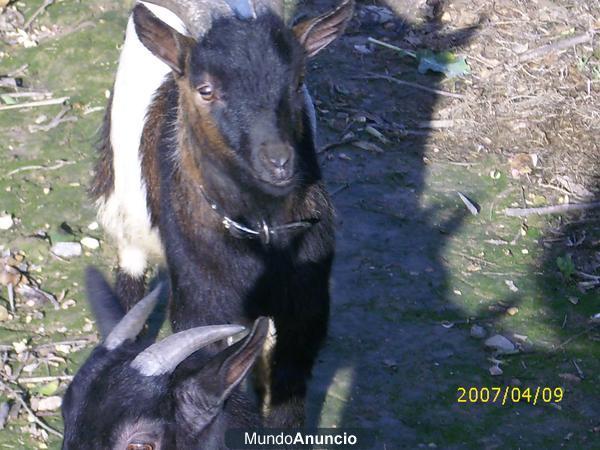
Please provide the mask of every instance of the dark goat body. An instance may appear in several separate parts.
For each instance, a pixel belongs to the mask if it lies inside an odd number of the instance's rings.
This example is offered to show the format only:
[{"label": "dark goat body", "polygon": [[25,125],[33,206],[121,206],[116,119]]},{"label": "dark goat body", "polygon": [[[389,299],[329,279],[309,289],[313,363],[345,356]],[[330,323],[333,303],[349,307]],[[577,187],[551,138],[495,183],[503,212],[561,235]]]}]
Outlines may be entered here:
[{"label": "dark goat body", "polygon": [[[198,42],[171,29],[140,4],[134,10],[134,21],[140,41],[173,70],[156,95],[148,113],[141,142],[142,170],[152,224],[159,229],[169,269],[172,289],[171,322],[174,331],[216,323],[248,324],[258,316],[271,316],[278,334],[269,369],[270,383],[263,390],[270,394],[269,426],[298,426],[303,423],[306,382],[326,333],[329,313],[329,279],[334,251],[333,210],[321,178],[303,84],[305,58],[318,52],[342,32],[352,13],[353,1],[345,0],[339,9],[287,29],[280,18],[268,12],[246,20],[230,17],[218,19]],[[224,215],[252,230],[312,220],[313,225],[299,231],[274,233],[268,241],[256,239],[240,239],[223,226]]]},{"label": "dark goat body", "polygon": [[[91,270],[88,274],[88,295],[96,314],[96,319],[105,339],[91,354],[75,376],[65,395],[62,407],[65,426],[63,450],[80,449],[123,450],[131,444],[151,445],[153,450],[174,450],[225,449],[224,439],[225,431],[230,428],[254,428],[262,425],[256,402],[238,387],[262,347],[268,327],[267,319],[259,319],[249,336],[228,348],[216,354],[201,349],[184,358],[173,370],[151,376],[146,375],[134,363],[147,350],[152,340],[129,336],[112,349],[110,336],[118,326],[126,320],[116,298],[98,272]],[[90,285],[95,286],[101,289],[90,289]],[[170,337],[177,338],[181,333]]]}]

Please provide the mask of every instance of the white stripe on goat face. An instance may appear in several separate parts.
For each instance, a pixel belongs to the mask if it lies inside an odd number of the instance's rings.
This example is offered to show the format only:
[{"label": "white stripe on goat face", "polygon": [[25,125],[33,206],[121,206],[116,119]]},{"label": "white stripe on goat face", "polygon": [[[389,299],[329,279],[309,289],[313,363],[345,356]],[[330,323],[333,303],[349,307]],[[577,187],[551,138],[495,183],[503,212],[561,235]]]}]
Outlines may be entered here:
[{"label": "white stripe on goat face", "polygon": [[[142,178],[141,157],[139,150],[146,115],[154,94],[170,71],[167,65],[160,61],[143,46],[136,34],[133,20],[130,16],[127,27],[125,41],[123,45],[114,87],[111,120],[110,138],[113,150],[114,190],[110,196],[99,201],[99,217],[106,231],[116,239],[119,250],[119,266],[132,276],[141,276],[146,268],[148,255],[162,256],[162,248],[157,230],[152,230],[146,196],[146,186]],[[160,19],[184,34],[186,29],[180,19],[167,9],[140,1],[146,6]]]}]

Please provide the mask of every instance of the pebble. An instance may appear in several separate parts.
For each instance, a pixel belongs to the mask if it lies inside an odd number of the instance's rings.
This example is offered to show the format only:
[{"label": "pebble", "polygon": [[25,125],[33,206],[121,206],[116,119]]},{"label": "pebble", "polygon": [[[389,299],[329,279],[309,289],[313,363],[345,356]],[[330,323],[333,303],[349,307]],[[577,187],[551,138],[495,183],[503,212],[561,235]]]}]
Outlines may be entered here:
[{"label": "pebble", "polygon": [[10,318],[10,316],[8,310],[5,306],[1,305],[0,306],[0,322],[8,321]]},{"label": "pebble", "polygon": [[14,221],[11,214],[3,213],[1,214],[0,215],[0,230],[9,230],[14,225]]},{"label": "pebble", "polygon": [[33,398],[31,401],[31,406],[33,410],[38,411],[53,411],[57,410],[61,407],[62,401],[61,397],[57,396],[49,396],[51,397],[39,398]]},{"label": "pebble", "polygon": [[513,316],[517,314],[519,310],[518,309],[517,307],[509,307],[506,312],[511,316]]},{"label": "pebble", "polygon": [[80,243],[76,242],[58,242],[51,247],[51,252],[57,256],[65,258],[68,258],[80,256],[82,252],[82,247]]},{"label": "pebble", "polygon": [[491,348],[495,350],[501,354],[508,354],[517,352],[515,345],[509,340],[505,337],[501,335],[495,335],[485,340],[485,346]]},{"label": "pebble", "polygon": [[480,339],[484,339],[487,334],[486,329],[483,327],[479,325],[473,325],[470,330],[470,334],[473,338]]},{"label": "pebble", "polygon": [[496,376],[504,374],[503,373],[502,369],[497,365],[496,365],[489,367],[489,371],[492,376]]},{"label": "pebble", "polygon": [[81,239],[80,243],[85,247],[92,250],[98,249],[100,247],[100,243],[97,239],[90,237],[85,237]]}]

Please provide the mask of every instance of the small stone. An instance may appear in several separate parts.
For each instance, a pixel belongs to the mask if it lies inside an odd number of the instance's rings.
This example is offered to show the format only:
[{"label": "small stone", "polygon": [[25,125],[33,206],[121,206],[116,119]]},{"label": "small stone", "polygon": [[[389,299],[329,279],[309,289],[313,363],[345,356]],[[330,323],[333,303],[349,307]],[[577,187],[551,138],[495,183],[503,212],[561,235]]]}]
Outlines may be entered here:
[{"label": "small stone", "polygon": [[393,371],[396,371],[398,368],[398,362],[392,359],[384,359],[383,362],[384,366],[389,369]]},{"label": "small stone", "polygon": [[80,243],[85,247],[92,250],[98,249],[100,247],[100,243],[97,239],[90,237],[85,237],[81,239]]},{"label": "small stone", "polygon": [[68,309],[76,305],[76,301],[72,299],[68,299],[61,304],[61,308],[64,310]]},{"label": "small stone", "polygon": [[47,120],[47,116],[43,114],[38,116],[37,116],[34,121],[36,125],[37,124],[38,125],[46,121]]},{"label": "small stone", "polygon": [[57,396],[49,396],[51,397],[39,398],[33,398],[31,401],[31,406],[33,410],[38,411],[53,411],[57,410],[61,407],[62,401],[61,397]]},{"label": "small stone", "polygon": [[503,372],[501,368],[497,365],[496,365],[489,367],[489,371],[492,376],[498,376],[503,374]]},{"label": "small stone", "polygon": [[512,292],[518,292],[518,288],[517,288],[512,280],[505,280],[505,283]]},{"label": "small stone", "polygon": [[3,305],[0,305],[0,322],[4,322],[9,320],[10,319],[10,315],[7,308]]},{"label": "small stone", "polygon": [[54,347],[57,352],[66,355],[71,353],[71,346],[67,344],[56,344]]},{"label": "small stone", "polygon": [[485,340],[485,346],[494,349],[497,353],[502,354],[509,354],[518,352],[515,345],[509,340],[505,337],[501,335],[495,335]]},{"label": "small stone", "polygon": [[574,374],[570,373],[559,373],[559,377],[562,379],[570,382],[577,383],[581,382],[581,378],[578,376]]},{"label": "small stone", "polygon": [[99,228],[99,224],[95,221],[93,222],[91,222],[87,227],[89,230],[94,231],[98,229]]},{"label": "small stone", "polygon": [[0,214],[0,230],[8,230],[13,227],[14,223],[14,221],[11,215],[5,212]]},{"label": "small stone", "polygon": [[51,247],[51,252],[57,256],[64,258],[68,258],[80,256],[82,252],[82,247],[80,243],[76,242],[58,242]]},{"label": "small stone", "polygon": [[12,344],[14,349],[17,354],[20,354],[24,352],[27,348],[27,341],[25,340],[21,340],[23,341],[13,342]]},{"label": "small stone", "polygon": [[480,339],[484,339],[487,334],[487,332],[485,328],[479,325],[476,325],[476,324],[471,327],[470,334],[473,338]]},{"label": "small stone", "polygon": [[568,298],[569,302],[573,304],[573,305],[577,305],[579,303],[579,299],[576,297],[572,296]]},{"label": "small stone", "polygon": [[511,316],[513,316],[517,314],[519,310],[518,309],[517,307],[509,307],[506,312]]},{"label": "small stone", "polygon": [[82,328],[83,332],[89,333],[90,332],[93,330],[93,324],[91,323],[85,323]]}]

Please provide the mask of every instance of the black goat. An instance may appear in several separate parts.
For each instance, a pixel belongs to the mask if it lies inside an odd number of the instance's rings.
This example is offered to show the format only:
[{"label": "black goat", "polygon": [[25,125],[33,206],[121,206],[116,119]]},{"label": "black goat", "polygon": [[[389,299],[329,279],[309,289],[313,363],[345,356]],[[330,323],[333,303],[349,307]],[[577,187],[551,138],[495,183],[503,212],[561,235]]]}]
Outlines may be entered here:
[{"label": "black goat", "polygon": [[298,426],[303,423],[306,386],[314,361],[326,334],[329,311],[329,279],[334,250],[333,214],[330,200],[323,185],[314,147],[314,131],[303,82],[305,59],[317,53],[341,34],[353,11],[353,1],[345,0],[337,9],[287,29],[280,17],[268,10],[251,17],[223,17],[214,21],[211,28],[197,41],[168,26],[142,5],[135,6],[133,18],[140,42],[173,71],[158,91],[149,110],[141,142],[142,170],[152,222],[159,229],[171,277],[172,295],[171,320],[174,331],[220,322],[247,324],[259,316],[273,316],[277,337],[269,369],[271,382],[264,388],[269,397],[269,426]]},{"label": "black goat", "polygon": [[225,431],[230,428],[259,427],[261,423],[258,406],[237,387],[252,366],[264,343],[268,329],[268,318],[258,319],[249,335],[233,345],[211,357],[199,349],[243,331],[243,327],[235,325],[199,327],[177,333],[151,345],[152,335],[136,339],[156,305],[160,288],[156,289],[138,303],[125,315],[119,302],[100,273],[95,270],[88,270],[87,281],[88,297],[94,311],[99,329],[104,337],[103,343],[94,349],[71,383],[64,398],[62,409],[65,426],[63,450],[81,449],[116,450],[152,450],[225,449],[224,438]]}]

